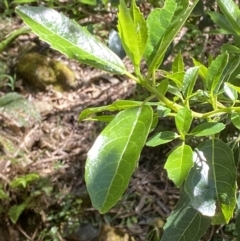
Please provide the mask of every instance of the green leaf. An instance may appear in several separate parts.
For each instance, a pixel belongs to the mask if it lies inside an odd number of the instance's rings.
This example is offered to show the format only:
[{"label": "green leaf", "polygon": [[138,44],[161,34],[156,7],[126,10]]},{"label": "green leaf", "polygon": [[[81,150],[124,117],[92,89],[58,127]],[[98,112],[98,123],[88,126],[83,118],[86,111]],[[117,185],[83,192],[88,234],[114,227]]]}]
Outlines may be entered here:
[{"label": "green leaf", "polygon": [[28,206],[30,198],[29,200],[29,197],[26,201],[18,205],[15,205],[11,206],[10,210],[9,210],[8,214],[11,220],[15,225],[17,221],[18,221],[19,217],[22,213]]},{"label": "green leaf", "polygon": [[193,165],[193,153],[191,147],[183,143],[182,145],[178,147],[170,154],[164,167],[167,171],[168,173],[168,177],[174,182],[177,187],[180,187],[181,185],[187,177],[188,174]]},{"label": "green leaf", "polygon": [[231,120],[233,124],[236,128],[240,130],[240,114],[238,113],[232,113],[231,116]]},{"label": "green leaf", "polygon": [[5,192],[3,192],[5,191],[0,188],[0,200],[4,200],[9,199],[9,195]]},{"label": "green leaf", "polygon": [[172,110],[164,106],[160,105],[158,105],[157,110],[157,115],[160,117],[166,117],[171,111]]},{"label": "green leaf", "polygon": [[240,12],[239,7],[233,2],[235,1],[229,0],[217,0],[217,3],[220,9],[226,18],[229,23],[237,34],[240,35]]},{"label": "green leaf", "polygon": [[[172,20],[176,7],[177,6],[175,1],[173,0],[166,0],[165,3],[164,7],[162,9],[156,8],[150,13],[147,19],[148,38],[145,53],[145,58],[148,65],[148,66],[152,64],[151,63],[157,52],[161,42],[161,40]],[[166,53],[167,47],[162,55],[162,59],[163,58],[165,51]]]},{"label": "green leaf", "polygon": [[88,191],[94,207],[99,210],[100,213],[105,213],[119,200],[126,188],[133,172],[137,165],[140,154],[150,130],[152,124],[153,114],[152,108],[148,106],[141,106],[139,107],[133,107],[125,110],[117,114],[116,116],[101,133],[88,153],[88,156],[85,168],[85,178]]},{"label": "green leaf", "polygon": [[118,18],[118,27],[120,38],[121,38],[124,49],[134,64],[135,66],[139,64],[145,50],[147,39],[147,28],[145,20],[142,14],[136,4],[134,0],[132,2],[131,9],[127,8],[126,4],[124,0],[120,0]]},{"label": "green leaf", "polygon": [[[161,41],[158,42],[158,46],[156,48],[157,51],[154,51],[154,52],[151,56],[152,61],[148,64],[149,68],[149,73],[151,73],[161,65],[162,61],[165,53],[168,48],[176,36],[184,25],[191,13],[194,8],[199,0],[195,0],[195,1],[190,4],[192,5],[187,6],[185,6],[189,4],[189,1],[178,1],[178,4],[182,5],[183,8],[178,11],[177,10],[174,13],[174,18],[173,16],[174,21],[172,21],[166,30],[164,35]],[[176,3],[173,3],[173,4],[176,10],[176,4]],[[156,32],[156,29],[152,29],[153,32]]]},{"label": "green leaf", "polygon": [[215,24],[224,30],[229,34],[236,34],[236,33],[231,26],[225,17],[221,14],[217,12],[206,12],[208,13]]},{"label": "green leaf", "polygon": [[225,83],[224,82],[224,86],[223,90],[224,88],[224,92],[228,97],[229,99],[233,101],[233,103],[235,103],[238,97],[238,95],[237,91],[233,89]]},{"label": "green leaf", "polygon": [[236,202],[236,182],[237,172],[231,148],[228,147],[228,145],[217,139],[212,139],[201,144],[194,150],[194,166],[191,170],[185,183],[185,190],[191,200],[191,203],[193,207],[204,215],[212,217],[212,224],[220,224],[227,223],[232,217]]},{"label": "green leaf", "polygon": [[[138,45],[138,52],[139,57],[135,63],[135,64],[139,64],[142,57],[145,51],[147,41],[148,37],[148,31],[146,22],[143,15],[140,11],[139,7],[136,5],[136,1],[134,0],[132,0],[131,9],[130,8],[133,21],[136,34],[136,37],[134,43]],[[133,53],[134,55],[137,53]]]},{"label": "green leaf", "polygon": [[28,127],[33,123],[40,122],[41,118],[40,114],[33,103],[26,99],[21,95],[17,93],[13,92],[12,93],[8,93],[1,97],[0,98],[0,114],[4,116],[9,119],[13,120],[18,127]]},{"label": "green leaf", "polygon": [[181,54],[181,52],[179,52],[177,56],[175,58],[172,65],[172,69],[173,73],[182,72],[184,72],[184,65],[183,58]]},{"label": "green leaf", "polygon": [[15,188],[18,187],[22,186],[22,187],[26,188],[27,185],[31,182],[35,181],[39,179],[39,174],[35,173],[31,173],[26,175],[25,175],[18,177],[17,177],[10,183],[11,187]]},{"label": "green leaf", "polygon": [[177,129],[180,134],[183,140],[184,138],[185,140],[185,136],[189,130],[193,119],[191,109],[190,111],[187,107],[183,107],[185,108],[180,109],[176,115],[175,120],[176,125]]},{"label": "green leaf", "polygon": [[[223,52],[226,52],[227,51],[230,55],[231,53],[236,54],[240,54],[240,48],[237,48],[239,47],[226,43],[228,44],[224,44],[221,48],[222,53]],[[238,57],[240,56],[235,56]]]},{"label": "green leaf", "polygon": [[211,218],[201,215],[201,213],[194,209],[191,205],[190,200],[186,194],[181,190],[180,198],[175,209],[168,218],[166,223],[164,227],[164,232],[161,241],[199,241],[202,236],[204,235],[211,223]]},{"label": "green leaf", "polygon": [[197,79],[198,75],[199,67],[190,67],[186,72],[184,76],[182,89],[183,95],[186,97],[184,98],[189,98],[191,95]]},{"label": "green leaf", "polygon": [[166,94],[168,89],[168,85],[169,83],[167,79],[165,79],[161,81],[157,87],[157,90],[163,95],[165,95]]},{"label": "green leaf", "polygon": [[209,66],[206,80],[207,82],[207,86],[209,91],[214,94],[217,94],[220,86],[221,85],[221,81],[220,80],[223,72],[228,62],[228,57],[229,57],[228,53],[224,53],[220,55],[216,58],[216,59],[212,61],[210,66]]},{"label": "green leaf", "polygon": [[32,30],[35,33],[44,41],[50,44],[52,48],[57,50],[71,58],[75,59],[81,62],[112,73],[120,74],[124,74],[126,70],[124,65],[120,58],[115,54],[106,46],[89,33],[87,29],[78,25],[74,20],[71,20],[62,14],[52,9],[43,7],[19,6],[15,9],[17,13]]},{"label": "green leaf", "polygon": [[135,106],[139,106],[142,105],[142,102],[138,101],[123,100],[119,100],[111,104],[106,106],[94,107],[88,108],[82,111],[79,117],[79,120],[83,120],[87,118],[89,116],[96,113],[106,111],[118,111],[130,108]]},{"label": "green leaf", "polygon": [[190,135],[199,136],[197,137],[203,136],[207,136],[216,134],[222,131],[225,127],[226,126],[222,123],[212,122],[205,122],[207,123],[203,123],[194,128],[191,132]]},{"label": "green leaf", "polygon": [[240,87],[233,85],[227,82],[228,83],[224,83],[231,88],[239,93],[240,93]]},{"label": "green leaf", "polygon": [[162,132],[156,133],[156,134],[149,138],[146,144],[148,146],[154,147],[160,145],[170,142],[175,139],[179,137],[177,133],[170,131],[164,131]]},{"label": "green leaf", "polygon": [[237,241],[240,241],[240,196],[238,193],[237,203],[236,218],[236,230],[235,228],[237,235]]},{"label": "green leaf", "polygon": [[206,82],[208,71],[207,67],[203,65],[203,64],[198,61],[194,59],[193,60],[194,66],[197,66],[195,67],[199,66],[200,68],[199,67],[199,71],[198,73],[202,80],[206,88],[207,85],[207,82]]},{"label": "green leaf", "polygon": [[174,73],[166,73],[165,77],[171,80],[180,88],[181,88],[183,84],[183,80],[184,78],[185,72],[178,72]]}]

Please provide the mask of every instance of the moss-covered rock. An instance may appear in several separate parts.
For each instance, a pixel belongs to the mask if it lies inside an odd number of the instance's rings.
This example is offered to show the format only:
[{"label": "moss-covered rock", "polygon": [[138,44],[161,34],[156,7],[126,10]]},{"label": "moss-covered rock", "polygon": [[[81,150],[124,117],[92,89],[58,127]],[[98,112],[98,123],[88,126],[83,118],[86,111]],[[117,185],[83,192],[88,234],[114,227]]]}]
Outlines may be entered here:
[{"label": "moss-covered rock", "polygon": [[32,87],[37,90],[45,90],[48,85],[53,85],[54,89],[58,91],[62,91],[66,90],[70,88],[76,87],[77,83],[73,71],[69,68],[63,63],[59,61],[54,60],[50,60],[45,56],[35,52],[30,52],[23,55],[19,60],[17,64],[17,75],[21,76],[26,83]]}]

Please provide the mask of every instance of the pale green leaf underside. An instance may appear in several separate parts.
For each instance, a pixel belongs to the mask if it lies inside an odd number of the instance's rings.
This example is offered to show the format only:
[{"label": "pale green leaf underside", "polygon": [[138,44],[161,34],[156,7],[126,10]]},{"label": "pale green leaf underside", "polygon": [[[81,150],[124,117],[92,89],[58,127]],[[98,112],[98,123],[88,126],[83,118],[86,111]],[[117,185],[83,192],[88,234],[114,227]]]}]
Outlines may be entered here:
[{"label": "pale green leaf underside", "polygon": [[231,217],[232,217],[236,202],[235,197],[235,193],[236,189],[235,185],[236,177],[236,169],[232,152],[228,145],[217,139],[210,140],[199,145],[194,152],[194,157],[195,165],[191,170],[185,183],[185,189],[191,200],[193,207],[204,215],[213,217],[213,223],[221,223],[228,222]]},{"label": "pale green leaf underside", "polygon": [[118,74],[124,74],[126,70],[124,65],[120,58],[107,47],[89,33],[87,29],[78,25],[78,23],[73,20],[71,20],[62,14],[52,9],[42,7],[18,6],[16,9],[17,14],[21,17],[28,26],[32,28],[33,32],[37,34],[42,40],[50,44],[52,48],[57,50],[71,58],[75,59],[81,62],[95,67],[106,71]]},{"label": "pale green leaf underside", "polygon": [[94,206],[101,213],[108,211],[120,198],[128,185],[130,178],[135,168],[136,168],[140,153],[144,145],[152,124],[153,114],[152,108],[148,106],[141,106],[127,109],[117,114],[116,116],[101,133],[96,140],[89,152],[85,168],[85,178],[90,197]]}]

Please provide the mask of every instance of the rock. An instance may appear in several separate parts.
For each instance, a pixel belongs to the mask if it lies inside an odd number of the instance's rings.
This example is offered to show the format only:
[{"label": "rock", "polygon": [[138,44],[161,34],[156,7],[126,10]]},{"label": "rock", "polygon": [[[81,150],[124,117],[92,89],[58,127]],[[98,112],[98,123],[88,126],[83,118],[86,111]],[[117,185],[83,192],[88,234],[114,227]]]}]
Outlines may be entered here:
[{"label": "rock", "polygon": [[46,86],[53,85],[53,88],[58,91],[64,91],[77,86],[77,83],[75,79],[75,76],[72,70],[68,68],[65,64],[59,61],[53,60],[49,61],[47,57],[36,52],[30,52],[23,55],[19,60],[17,64],[17,74],[22,77],[25,82],[36,90],[46,90]]}]

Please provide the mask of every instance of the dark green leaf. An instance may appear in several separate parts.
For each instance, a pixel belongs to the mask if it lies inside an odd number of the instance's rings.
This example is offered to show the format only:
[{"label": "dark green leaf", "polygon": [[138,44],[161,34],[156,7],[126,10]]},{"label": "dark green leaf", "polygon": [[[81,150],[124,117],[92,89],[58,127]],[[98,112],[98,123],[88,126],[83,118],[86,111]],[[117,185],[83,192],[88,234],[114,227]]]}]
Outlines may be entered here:
[{"label": "dark green leaf", "polygon": [[101,133],[88,153],[88,156],[85,168],[85,178],[88,190],[93,206],[101,213],[107,212],[119,200],[126,188],[133,172],[137,165],[140,154],[150,130],[152,124],[153,114],[152,108],[148,106],[142,106],[138,107],[133,107],[125,110],[117,114],[116,116]]},{"label": "dark green leaf", "polygon": [[170,131],[165,131],[157,133],[155,135],[149,138],[146,144],[147,146],[151,146],[153,147],[164,144],[170,142],[175,139],[179,137],[177,133]]},{"label": "dark green leaf", "polygon": [[175,210],[171,214],[168,218],[165,226],[164,227],[164,232],[161,241],[199,241],[202,236],[204,235],[211,223],[211,218],[204,216],[196,210],[191,206],[190,200],[186,194],[181,189],[181,194]]},{"label": "dark green leaf", "polygon": [[217,0],[217,3],[220,9],[226,18],[229,23],[237,34],[240,35],[240,12],[239,7],[235,4],[233,0]]},{"label": "dark green leaf", "polygon": [[207,122],[199,125],[192,130],[190,134],[196,136],[200,137],[201,136],[207,136],[216,134],[222,131],[225,127],[226,126],[222,123],[211,122]]},{"label": "dark green leaf", "polygon": [[29,199],[26,200],[26,201],[19,205],[15,205],[11,206],[9,211],[8,214],[11,220],[15,225],[16,223],[17,222],[19,217],[22,213],[27,207],[29,202]]},{"label": "dark green leaf", "polygon": [[168,177],[174,182],[177,187],[180,187],[187,177],[188,174],[193,165],[193,153],[191,147],[187,145],[183,144],[182,145],[178,147],[170,154],[164,167],[167,171],[168,173]]},{"label": "dark green leaf", "polygon": [[237,235],[237,241],[240,241],[240,195],[238,194],[237,202],[236,217],[236,230],[235,228]]},{"label": "dark green leaf", "polygon": [[32,28],[33,32],[37,34],[41,39],[50,44],[52,48],[57,50],[66,55],[70,58],[72,58],[84,63],[106,71],[118,74],[124,74],[126,70],[124,65],[120,58],[115,54],[106,46],[89,33],[87,29],[78,25],[74,20],[71,20],[62,14],[52,9],[46,8],[42,6],[40,7],[22,6],[18,6],[16,9],[17,14],[21,17],[28,26]]},{"label": "dark green leaf", "polygon": [[232,34],[236,34],[236,33],[229,23],[223,15],[217,12],[208,12],[208,13],[215,24],[227,32],[227,33]]},{"label": "dark green leaf", "polygon": [[233,124],[236,128],[240,130],[240,113],[232,113],[231,116],[231,120]]},{"label": "dark green leaf", "polygon": [[236,199],[235,195],[236,191],[236,175],[237,173],[232,151],[228,146],[228,145],[217,139],[212,139],[201,144],[194,150],[194,159],[195,165],[191,170],[185,183],[185,189],[191,200],[191,203],[193,207],[204,215],[212,217],[212,224],[220,224],[227,223],[232,217],[236,203]]},{"label": "dark green leaf", "polygon": [[[240,48],[239,48],[236,46],[235,46],[227,43],[223,45],[221,49],[222,49],[222,52],[226,52],[226,51],[230,54],[231,53],[236,54],[240,54]],[[238,55],[237,57],[239,57]]]}]

